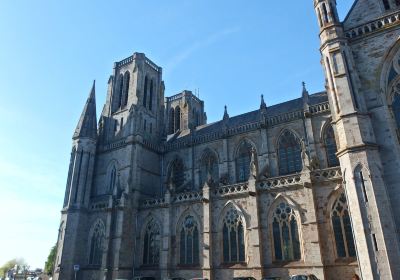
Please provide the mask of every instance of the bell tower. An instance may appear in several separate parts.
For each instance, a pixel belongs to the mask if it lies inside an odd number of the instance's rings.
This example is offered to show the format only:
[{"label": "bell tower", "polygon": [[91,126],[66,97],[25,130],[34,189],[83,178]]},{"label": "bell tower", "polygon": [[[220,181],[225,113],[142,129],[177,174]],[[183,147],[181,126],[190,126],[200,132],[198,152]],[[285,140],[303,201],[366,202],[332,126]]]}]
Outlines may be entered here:
[{"label": "bell tower", "polygon": [[162,80],[162,68],[158,66],[143,54],[135,52],[133,55],[118,62],[114,63],[113,74],[109,77],[108,85],[107,100],[102,113],[100,122],[101,128],[100,136],[102,140],[108,142],[131,135],[139,134],[143,137],[155,140],[164,134],[164,84]]},{"label": "bell tower", "polygon": [[325,71],[327,93],[331,107],[332,121],[338,146],[338,156],[341,168],[352,221],[354,238],[357,251],[357,256],[362,279],[395,279],[399,272],[399,246],[389,198],[383,178],[382,163],[369,112],[365,103],[365,98],[359,90],[360,83],[351,48],[348,39],[344,34],[343,26],[338,17],[335,0],[314,0],[314,6],[320,28],[320,42],[321,62]]}]

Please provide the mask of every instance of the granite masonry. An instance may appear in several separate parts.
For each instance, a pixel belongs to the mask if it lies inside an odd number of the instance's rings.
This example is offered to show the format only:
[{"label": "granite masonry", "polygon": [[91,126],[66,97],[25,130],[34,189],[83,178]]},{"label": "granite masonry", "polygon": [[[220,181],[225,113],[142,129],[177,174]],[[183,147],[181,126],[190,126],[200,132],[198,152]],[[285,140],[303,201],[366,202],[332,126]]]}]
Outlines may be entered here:
[{"label": "granite masonry", "polygon": [[400,271],[400,165],[400,0],[356,0],[344,21],[339,21],[335,0],[313,0],[319,26],[321,61],[326,77],[324,91],[309,94],[305,85],[299,91],[299,98],[280,104],[268,106],[261,97],[259,109],[237,116],[229,116],[227,107],[220,121],[208,124],[203,101],[187,89],[171,97],[165,97],[161,68],[142,53],[137,53],[115,64],[109,80],[106,101],[98,121],[96,115],[95,84],[91,90],[73,137],[71,157],[57,245],[57,256],[53,279],[67,280],[76,279],[85,280],[130,280],[138,276],[149,276],[159,279],[200,277],[224,280],[239,276],[252,276],[258,279],[269,276],[279,276],[285,279],[292,274],[314,274],[320,279],[350,279],[356,274],[362,279],[399,279]]}]

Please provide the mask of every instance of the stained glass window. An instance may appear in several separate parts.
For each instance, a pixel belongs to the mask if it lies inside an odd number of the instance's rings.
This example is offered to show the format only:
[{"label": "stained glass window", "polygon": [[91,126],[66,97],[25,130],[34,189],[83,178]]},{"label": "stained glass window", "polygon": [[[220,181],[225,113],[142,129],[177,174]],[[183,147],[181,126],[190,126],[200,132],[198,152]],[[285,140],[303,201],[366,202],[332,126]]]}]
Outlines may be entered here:
[{"label": "stained glass window", "polygon": [[180,265],[199,265],[199,232],[198,225],[193,216],[189,216],[185,218],[185,219],[180,232]]},{"label": "stained glass window", "polygon": [[339,197],[334,203],[332,208],[331,215],[332,225],[334,233],[336,248],[337,255],[339,258],[352,257],[356,256],[352,227],[349,214],[348,209],[347,201],[344,192]]},{"label": "stained glass window", "polygon": [[94,265],[101,265],[103,249],[103,245],[105,236],[105,229],[104,224],[100,221],[98,221],[94,226],[91,237],[90,238],[90,247],[89,260],[89,264]]},{"label": "stained glass window", "polygon": [[236,160],[236,167],[237,181],[239,182],[243,182],[248,180],[249,179],[250,171],[251,151],[252,147],[251,144],[246,141],[242,141],[240,145],[237,153]]},{"label": "stained glass window", "polygon": [[297,219],[294,210],[286,203],[282,201],[275,210],[273,216],[272,230],[274,245],[275,260],[282,261],[287,261],[300,260],[301,258],[300,242],[298,228]]},{"label": "stained glass window", "polygon": [[339,165],[339,161],[336,155],[337,150],[337,146],[336,143],[333,129],[331,125],[329,125],[325,130],[324,140],[325,144],[326,153],[327,155],[328,167],[340,166]]},{"label": "stained glass window", "polygon": [[223,259],[225,263],[232,263],[245,262],[245,252],[244,233],[244,229],[243,218],[240,213],[237,209],[231,208],[227,212],[223,221]]},{"label": "stained glass window", "polygon": [[151,220],[147,225],[144,237],[143,254],[143,264],[146,265],[157,265],[159,264],[160,254],[160,229],[158,224],[153,220]]},{"label": "stained glass window", "polygon": [[302,169],[301,147],[300,142],[294,134],[289,131],[285,131],[280,137],[279,142],[278,152],[279,162],[279,171],[280,175],[284,175],[301,171]]},{"label": "stained glass window", "polygon": [[208,178],[209,173],[210,174],[212,179],[215,183],[219,181],[219,170],[218,161],[215,155],[210,151],[206,151],[202,158],[201,162],[200,173],[200,187],[203,187]]}]

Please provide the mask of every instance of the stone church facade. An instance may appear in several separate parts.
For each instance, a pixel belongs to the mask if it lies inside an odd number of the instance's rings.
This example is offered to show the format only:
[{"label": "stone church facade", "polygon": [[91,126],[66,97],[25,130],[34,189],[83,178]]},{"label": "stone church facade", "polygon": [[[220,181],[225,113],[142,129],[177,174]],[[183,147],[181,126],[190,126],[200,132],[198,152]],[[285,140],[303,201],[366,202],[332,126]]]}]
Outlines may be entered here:
[{"label": "stone church facade", "polygon": [[284,279],[293,274],[314,274],[320,279],[350,279],[355,273],[362,279],[397,279],[400,274],[400,191],[400,147],[399,143],[400,111],[400,0],[356,0],[343,23],[338,20],[335,0],[313,0],[317,20],[320,27],[321,61],[326,76],[326,91],[309,94],[304,84],[298,99],[267,107],[262,96],[259,109],[237,116],[229,116],[227,107],[221,120],[208,125],[203,101],[188,90],[165,98],[162,69],[143,54],[137,53],[115,64],[109,80],[107,98],[98,122],[96,115],[94,84],[75,131],[58,239],[54,279],[67,280],[74,279],[74,265],[79,265],[77,279],[131,279],[135,276],[152,276],[156,279],[204,277],[210,279],[231,279],[237,276],[252,276],[258,279],[268,276],[279,276]]}]

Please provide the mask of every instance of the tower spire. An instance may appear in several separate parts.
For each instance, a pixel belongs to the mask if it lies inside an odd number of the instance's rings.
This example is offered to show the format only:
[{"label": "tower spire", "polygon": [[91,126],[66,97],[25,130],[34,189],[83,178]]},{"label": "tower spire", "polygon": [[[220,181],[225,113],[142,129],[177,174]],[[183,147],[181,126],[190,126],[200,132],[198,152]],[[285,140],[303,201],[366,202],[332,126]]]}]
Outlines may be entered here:
[{"label": "tower spire", "polygon": [[224,109],[223,121],[224,120],[228,120],[229,119],[229,115],[227,111],[227,107],[225,104]]},{"label": "tower spire", "polygon": [[262,93],[261,98],[260,110],[261,109],[266,109],[267,108],[266,104],[264,100],[264,96]]},{"label": "tower spire", "polygon": [[79,120],[73,136],[73,139],[84,137],[96,139],[97,135],[97,123],[96,112],[95,89],[95,79],[93,85],[88,98],[85,105]]}]

